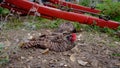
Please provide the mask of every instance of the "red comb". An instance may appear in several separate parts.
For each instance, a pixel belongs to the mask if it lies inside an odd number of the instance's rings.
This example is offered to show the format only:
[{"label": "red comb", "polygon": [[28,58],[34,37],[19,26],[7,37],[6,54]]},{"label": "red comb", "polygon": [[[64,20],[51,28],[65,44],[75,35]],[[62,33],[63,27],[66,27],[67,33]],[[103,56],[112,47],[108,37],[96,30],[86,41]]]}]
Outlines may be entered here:
[{"label": "red comb", "polygon": [[74,42],[76,41],[76,37],[77,38],[75,33],[72,33],[72,37],[71,41]]}]

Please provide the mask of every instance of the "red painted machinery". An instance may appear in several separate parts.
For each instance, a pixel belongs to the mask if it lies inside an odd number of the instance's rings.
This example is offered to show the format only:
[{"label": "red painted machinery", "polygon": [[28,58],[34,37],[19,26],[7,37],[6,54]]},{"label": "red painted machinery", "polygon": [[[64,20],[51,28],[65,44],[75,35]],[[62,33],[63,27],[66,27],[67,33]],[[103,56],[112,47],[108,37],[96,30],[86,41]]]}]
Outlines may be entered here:
[{"label": "red painted machinery", "polygon": [[[1,4],[2,7],[7,8],[11,10],[15,10],[13,11],[18,12],[22,14],[28,14],[35,15],[50,19],[54,19],[59,18],[72,21],[78,22],[83,24],[94,25],[92,24],[102,27],[107,27],[113,29],[115,29],[120,25],[119,22],[112,21],[103,17],[99,14],[100,12],[100,10],[95,9],[91,8],[78,5],[70,3],[71,2],[66,2],[58,0],[49,0],[49,3],[45,3],[45,6],[43,5],[38,4],[34,2],[30,2],[29,0],[4,0]],[[87,13],[99,16],[100,17],[94,17],[83,14],[83,13]]]}]

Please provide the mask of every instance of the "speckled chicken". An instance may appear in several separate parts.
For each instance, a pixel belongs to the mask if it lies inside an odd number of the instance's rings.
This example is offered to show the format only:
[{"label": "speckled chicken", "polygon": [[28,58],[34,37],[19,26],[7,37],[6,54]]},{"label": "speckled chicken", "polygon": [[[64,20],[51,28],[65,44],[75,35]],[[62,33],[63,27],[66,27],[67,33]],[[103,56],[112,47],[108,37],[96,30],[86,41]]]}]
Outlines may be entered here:
[{"label": "speckled chicken", "polygon": [[53,51],[60,52],[67,51],[71,49],[75,46],[76,36],[75,31],[76,33],[76,31],[72,23],[68,22],[67,22],[60,24],[60,25],[56,31],[50,34],[46,34],[42,35],[37,38],[30,39],[29,42],[26,42],[24,43],[19,47],[24,48],[37,47],[45,49],[48,49]]},{"label": "speckled chicken", "polygon": [[71,49],[75,46],[76,36],[76,34],[74,33],[70,34],[66,34],[60,33],[58,34],[52,34],[48,36],[46,35],[42,35],[38,37],[40,38],[35,38],[28,41],[30,42],[26,42],[24,43],[19,47],[24,48],[37,47],[37,48],[40,47],[38,48],[48,49],[53,51],[60,52],[67,51]]},{"label": "speckled chicken", "polygon": [[58,28],[57,32],[64,33],[75,33],[76,31],[76,29],[75,28],[71,22],[67,22],[60,24],[60,26]]}]

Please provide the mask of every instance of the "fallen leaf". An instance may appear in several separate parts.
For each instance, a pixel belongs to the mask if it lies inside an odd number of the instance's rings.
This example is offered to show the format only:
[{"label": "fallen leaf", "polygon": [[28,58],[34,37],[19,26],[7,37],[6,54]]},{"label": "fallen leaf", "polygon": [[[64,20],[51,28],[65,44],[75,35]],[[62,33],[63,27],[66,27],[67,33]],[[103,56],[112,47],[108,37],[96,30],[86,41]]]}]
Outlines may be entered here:
[{"label": "fallen leaf", "polygon": [[49,53],[49,49],[45,49],[42,53],[43,54],[48,54]]},{"label": "fallen leaf", "polygon": [[87,65],[89,63],[82,60],[78,60],[78,63],[83,66]]},{"label": "fallen leaf", "polygon": [[64,66],[66,67],[69,66],[65,64]]},{"label": "fallen leaf", "polygon": [[73,53],[70,57],[70,60],[73,62],[75,62],[76,59],[74,54]]}]

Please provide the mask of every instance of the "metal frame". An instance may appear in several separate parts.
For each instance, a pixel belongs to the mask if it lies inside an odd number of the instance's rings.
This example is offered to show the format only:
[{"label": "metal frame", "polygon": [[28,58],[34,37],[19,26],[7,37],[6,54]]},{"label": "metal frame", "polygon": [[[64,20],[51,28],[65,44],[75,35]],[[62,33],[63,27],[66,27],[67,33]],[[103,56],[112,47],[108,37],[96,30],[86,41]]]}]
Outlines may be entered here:
[{"label": "metal frame", "polygon": [[[38,3],[31,2],[27,0],[5,0],[5,3],[3,4],[1,4],[1,6],[9,9],[11,8],[15,8],[13,9],[22,13],[28,13],[29,11],[33,6],[34,4],[34,8],[37,8],[37,12],[41,14],[41,16],[45,17],[46,18],[54,19],[55,18],[59,18],[72,21],[78,22],[84,24],[93,25],[93,24],[104,28],[107,27],[113,29],[114,29],[118,28],[120,24],[119,23],[114,21],[101,19],[96,17],[88,16],[83,14],[72,12],[63,11],[59,9],[50,7],[49,6],[45,6],[37,4]],[[92,9],[84,7],[83,8],[80,6],[70,3],[69,2],[68,5],[69,7],[69,3],[70,5],[71,6],[72,4],[72,8],[75,8],[89,12],[95,13],[99,13],[101,11],[94,9]],[[57,3],[58,5],[59,1],[57,0],[50,0],[50,2],[55,3]],[[64,4],[68,2],[63,2],[63,5],[66,6],[66,4]],[[8,5],[7,6],[7,7],[4,6]],[[33,15],[32,12],[31,14]],[[12,6],[13,5],[15,6]],[[83,9],[84,8],[86,9]]]}]

